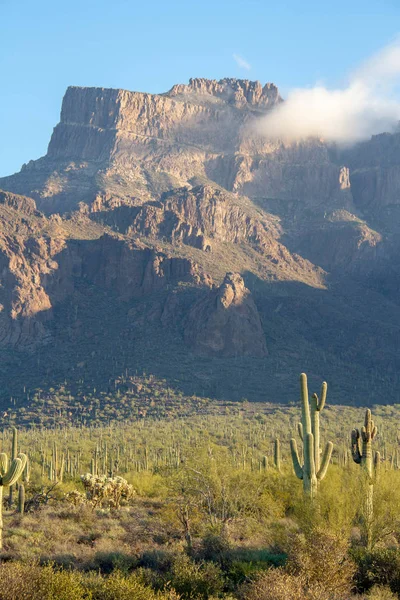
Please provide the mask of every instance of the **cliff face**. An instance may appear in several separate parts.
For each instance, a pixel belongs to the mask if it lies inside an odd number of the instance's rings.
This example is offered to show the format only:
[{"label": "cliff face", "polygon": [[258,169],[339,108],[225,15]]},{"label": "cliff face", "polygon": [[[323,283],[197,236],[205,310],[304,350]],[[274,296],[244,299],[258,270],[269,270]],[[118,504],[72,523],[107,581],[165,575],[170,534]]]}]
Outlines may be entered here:
[{"label": "cliff face", "polygon": [[41,210],[47,213],[68,211],[77,207],[80,201],[93,201],[99,193],[114,193],[126,201],[133,196],[148,200],[156,200],[160,193],[191,184],[193,180],[219,184],[229,191],[255,197],[294,198],[312,204],[319,203],[322,195],[334,201],[348,187],[342,167],[332,162],[326,144],[316,141],[288,145],[258,135],[257,119],[282,101],[275,85],[231,79],[216,81],[194,79],[187,85],[176,85],[166,94],[149,94],[100,88],[69,87],[63,100],[60,123],[55,127],[46,156],[38,161],[31,161],[19,174],[0,180],[0,187],[33,197]]},{"label": "cliff face", "polygon": [[[318,377],[335,378],[348,395],[360,397],[375,386],[374,373],[383,368],[390,373],[384,383],[386,398],[393,394],[400,366],[398,345],[400,270],[398,233],[400,229],[400,134],[380,136],[343,152],[316,138],[287,143],[259,134],[257,120],[283,101],[275,85],[234,79],[191,79],[187,85],[178,84],[162,95],[98,88],[68,87],[62,105],[60,122],[55,128],[45,157],[24,165],[20,172],[0,181],[0,230],[0,354],[34,361],[35,377],[66,379],[78,363],[85,364],[87,382],[109,381],[124,368],[157,373],[182,386],[190,382],[192,394],[200,380],[205,393],[219,397],[248,397],[265,400],[265,378],[276,396],[298,369],[313,371]],[[5,367],[4,382],[12,380]],[[110,365],[104,357],[113,356]]]},{"label": "cliff face", "polygon": [[360,144],[343,154],[351,168],[351,183],[354,200],[357,206],[365,212],[374,214],[382,210],[386,211],[389,206],[400,204],[400,133],[392,134],[388,133],[374,136],[368,141]]}]

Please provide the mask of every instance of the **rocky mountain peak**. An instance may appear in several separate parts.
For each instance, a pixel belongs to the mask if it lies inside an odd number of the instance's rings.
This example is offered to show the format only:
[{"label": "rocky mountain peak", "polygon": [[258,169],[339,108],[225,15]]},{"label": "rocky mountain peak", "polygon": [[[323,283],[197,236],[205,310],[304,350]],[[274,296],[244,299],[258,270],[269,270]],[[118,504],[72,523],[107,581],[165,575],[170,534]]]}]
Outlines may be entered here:
[{"label": "rocky mountain peak", "polygon": [[273,83],[268,83],[262,86],[260,82],[233,78],[225,78],[218,81],[201,78],[191,78],[188,85],[182,84],[174,85],[167,95],[170,97],[189,96],[197,95],[205,97],[209,96],[214,99],[219,99],[229,104],[233,104],[240,109],[247,105],[263,107],[270,107],[282,101],[277,87]]}]

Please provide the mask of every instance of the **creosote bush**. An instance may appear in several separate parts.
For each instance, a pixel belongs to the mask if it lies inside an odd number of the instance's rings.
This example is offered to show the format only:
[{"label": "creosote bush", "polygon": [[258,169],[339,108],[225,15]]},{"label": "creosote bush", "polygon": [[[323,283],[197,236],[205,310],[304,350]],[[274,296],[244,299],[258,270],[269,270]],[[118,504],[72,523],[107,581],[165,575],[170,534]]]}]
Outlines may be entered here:
[{"label": "creosote bush", "polygon": [[126,576],[117,571],[106,577],[94,573],[84,574],[74,571],[55,569],[52,565],[40,566],[36,564],[26,564],[15,562],[0,564],[0,572],[1,600],[178,600],[178,596],[174,591],[156,592],[144,583],[140,575],[133,574]]}]

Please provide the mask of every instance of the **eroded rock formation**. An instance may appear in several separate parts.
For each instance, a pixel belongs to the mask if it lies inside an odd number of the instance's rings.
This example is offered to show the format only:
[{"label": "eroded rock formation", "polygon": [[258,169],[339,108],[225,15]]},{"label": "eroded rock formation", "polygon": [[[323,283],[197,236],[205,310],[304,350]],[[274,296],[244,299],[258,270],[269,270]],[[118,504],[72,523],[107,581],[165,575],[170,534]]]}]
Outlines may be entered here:
[{"label": "eroded rock formation", "polygon": [[264,357],[267,353],[265,337],[258,312],[249,290],[245,286],[243,279],[239,274],[227,273],[220,287],[210,292],[207,297],[198,301],[191,309],[186,320],[184,334],[185,342],[198,353],[202,354],[226,357],[243,356]]}]

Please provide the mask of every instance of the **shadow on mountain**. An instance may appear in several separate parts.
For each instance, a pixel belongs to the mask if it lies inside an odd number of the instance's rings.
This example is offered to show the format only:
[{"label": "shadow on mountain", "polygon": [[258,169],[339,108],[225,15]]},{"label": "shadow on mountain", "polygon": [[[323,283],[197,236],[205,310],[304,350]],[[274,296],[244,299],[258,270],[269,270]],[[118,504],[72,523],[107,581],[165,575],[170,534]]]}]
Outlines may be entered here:
[{"label": "shadow on mountain", "polygon": [[311,388],[317,390],[322,380],[329,381],[329,402],[353,405],[398,402],[400,362],[397,347],[400,318],[400,308],[374,291],[355,289],[357,284],[350,281],[332,282],[329,289],[317,289],[298,282],[263,281],[250,272],[243,274],[247,286],[251,291],[261,318],[269,355],[260,359],[247,356],[223,357],[197,355],[184,342],[184,319],[193,303],[210,290],[199,282],[194,282],[187,259],[173,259],[149,249],[131,248],[125,242],[108,236],[96,240],[72,240],[56,258],[60,267],[43,282],[52,304],[52,320],[46,320],[47,341],[32,352],[1,351],[0,383],[6,398],[28,398],[30,390],[40,387],[46,389],[63,385],[74,394],[78,390],[115,392],[117,379],[123,375],[141,376],[147,374],[166,381],[165,385],[182,393],[222,400],[242,400],[287,403],[298,400],[298,375],[302,370],[308,372]]}]

